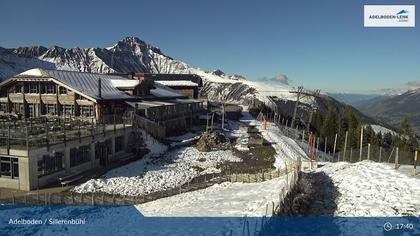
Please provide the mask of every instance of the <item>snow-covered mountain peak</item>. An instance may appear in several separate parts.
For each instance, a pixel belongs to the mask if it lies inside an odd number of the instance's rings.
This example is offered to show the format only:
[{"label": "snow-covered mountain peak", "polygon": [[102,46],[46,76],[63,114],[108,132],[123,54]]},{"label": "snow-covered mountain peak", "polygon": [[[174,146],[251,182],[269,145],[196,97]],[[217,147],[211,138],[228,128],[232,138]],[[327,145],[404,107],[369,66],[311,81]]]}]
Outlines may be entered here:
[{"label": "snow-covered mountain peak", "polygon": [[147,43],[144,41],[138,38],[138,37],[129,36],[120,40],[113,46],[109,48],[108,49],[108,50],[115,51],[124,51],[135,52],[138,54],[140,53],[149,51],[166,56],[166,55],[163,54],[159,48]]},{"label": "snow-covered mountain peak", "polygon": [[145,73],[162,73],[197,74],[203,78],[204,86],[202,90],[202,95],[212,100],[220,100],[245,104],[250,104],[255,98],[261,101],[268,101],[268,96],[276,96],[285,100],[294,99],[294,96],[288,92],[290,86],[286,85],[281,85],[275,86],[259,82],[251,81],[240,75],[226,75],[223,71],[219,69],[212,72],[195,68],[184,62],[172,58],[164,54],[159,48],[147,43],[139,38],[130,36],[122,39],[112,46],[105,48],[66,48],[55,46],[48,48],[42,46],[26,47],[21,47],[13,49],[0,49],[0,80],[8,78],[14,75],[33,68],[56,69],[100,73],[111,73],[115,72],[126,73],[136,72]]}]

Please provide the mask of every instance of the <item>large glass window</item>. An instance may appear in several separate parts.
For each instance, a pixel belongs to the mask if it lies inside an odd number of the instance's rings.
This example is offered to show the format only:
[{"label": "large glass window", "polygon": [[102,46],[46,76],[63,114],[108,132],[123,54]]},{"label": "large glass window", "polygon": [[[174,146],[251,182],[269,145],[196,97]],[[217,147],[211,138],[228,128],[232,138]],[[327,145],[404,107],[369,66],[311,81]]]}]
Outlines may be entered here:
[{"label": "large glass window", "polygon": [[46,114],[53,115],[57,114],[56,113],[56,105],[54,104],[45,104],[45,110]]},{"label": "large glass window", "polygon": [[29,84],[28,87],[28,93],[39,93],[39,89],[38,84]]},{"label": "large glass window", "polygon": [[11,178],[18,178],[19,176],[19,169],[18,160],[17,158],[5,157],[0,157],[0,177]]},{"label": "large glass window", "polygon": [[24,112],[24,105],[21,103],[13,103],[12,106],[12,111],[16,113],[23,114]]},{"label": "large glass window", "polygon": [[0,103],[0,111],[5,112],[5,113],[8,112],[7,109],[7,103]]},{"label": "large glass window", "polygon": [[38,104],[28,104],[28,109],[29,117],[36,117],[36,112]]},{"label": "large glass window", "polygon": [[44,87],[44,92],[47,94],[55,94],[56,91],[55,90],[56,87],[55,84],[46,84]]},{"label": "large glass window", "polygon": [[62,107],[62,114],[65,116],[74,116],[74,105],[64,105],[60,106]]},{"label": "large glass window", "polygon": [[94,111],[93,106],[89,105],[83,105],[81,106],[80,107],[81,115],[84,116],[89,116],[87,117],[93,116],[95,115]]},{"label": "large glass window", "polygon": [[67,89],[64,87],[60,87],[59,90],[59,94],[63,94],[61,95],[66,94],[67,94]]},{"label": "large glass window", "polygon": [[44,155],[41,160],[38,161],[38,175],[41,176],[48,175],[55,172],[62,170],[64,168],[63,164],[64,156],[63,152],[57,152],[53,155]]},{"label": "large glass window", "polygon": [[90,146],[82,146],[78,148],[74,148],[70,149],[70,167],[76,166],[84,163],[90,161]]},{"label": "large glass window", "polygon": [[15,87],[15,91],[13,92],[18,93],[22,93],[22,85],[16,85]]}]

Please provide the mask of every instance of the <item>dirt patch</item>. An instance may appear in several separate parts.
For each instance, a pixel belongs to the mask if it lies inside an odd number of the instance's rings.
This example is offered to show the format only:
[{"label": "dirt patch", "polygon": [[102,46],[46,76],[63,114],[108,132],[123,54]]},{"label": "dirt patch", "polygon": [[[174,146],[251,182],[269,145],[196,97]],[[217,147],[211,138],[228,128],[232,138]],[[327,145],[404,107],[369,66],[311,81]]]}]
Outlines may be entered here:
[{"label": "dirt patch", "polygon": [[249,143],[249,151],[240,151],[234,148],[233,151],[234,155],[242,159],[242,162],[228,162],[221,164],[220,168],[224,171],[227,171],[231,173],[259,173],[259,172],[274,168],[273,165],[275,161],[275,149],[271,146],[269,142],[264,139],[260,136],[256,135],[252,135],[252,139],[257,139],[260,141],[253,143]]}]

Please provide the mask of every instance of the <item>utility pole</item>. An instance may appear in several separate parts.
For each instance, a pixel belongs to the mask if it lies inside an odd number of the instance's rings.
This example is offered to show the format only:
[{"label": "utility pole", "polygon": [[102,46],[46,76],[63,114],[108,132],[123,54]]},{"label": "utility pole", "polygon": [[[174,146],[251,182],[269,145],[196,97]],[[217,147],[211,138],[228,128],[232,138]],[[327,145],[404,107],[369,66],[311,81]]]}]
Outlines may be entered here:
[{"label": "utility pole", "polygon": [[295,105],[292,119],[291,126],[292,127],[293,127],[295,122],[297,110],[301,94],[303,91],[303,86],[299,86],[296,92],[294,93],[297,93],[297,96]]},{"label": "utility pole", "polygon": [[297,95],[297,97],[294,109],[293,114],[292,120],[291,127],[294,127],[296,120],[297,111],[300,100],[305,97],[313,97],[313,102],[311,106],[308,123],[307,126],[307,131],[309,134],[309,127],[312,121],[313,114],[314,110],[314,105],[316,101],[316,97],[318,97],[320,93],[320,90],[308,91],[303,88],[303,86],[299,86],[297,90],[293,91],[288,91],[291,93],[296,93]]}]

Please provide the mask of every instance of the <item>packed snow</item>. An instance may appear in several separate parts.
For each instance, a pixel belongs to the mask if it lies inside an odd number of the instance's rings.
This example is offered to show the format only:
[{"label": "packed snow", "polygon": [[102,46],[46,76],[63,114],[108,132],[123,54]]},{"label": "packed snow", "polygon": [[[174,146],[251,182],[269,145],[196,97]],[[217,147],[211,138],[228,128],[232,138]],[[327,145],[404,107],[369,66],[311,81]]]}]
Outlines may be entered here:
[{"label": "packed snow", "polygon": [[[111,194],[116,194],[134,196],[151,193],[178,187],[190,181],[198,176],[206,174],[219,173],[218,165],[224,162],[238,162],[242,160],[234,156],[232,152],[228,150],[215,151],[209,152],[201,152],[193,147],[181,147],[168,152],[167,146],[160,143],[143,131],[147,148],[152,151],[140,160],[112,170],[106,173],[103,178],[93,179],[75,187],[73,191],[81,193],[96,192],[103,192]],[[192,132],[183,136],[185,138],[195,135]],[[180,142],[184,141],[179,139]]]},{"label": "packed snow", "polygon": [[226,182],[214,185],[208,188],[196,191],[181,194],[165,198],[142,204],[136,206],[139,211],[146,216],[246,216],[262,216],[266,215],[266,208],[268,205],[268,215],[271,215],[273,202],[277,205],[279,201],[279,194],[282,187],[286,185],[287,178],[284,176],[282,177],[273,179],[268,181],[257,183],[234,183]]},{"label": "packed snow", "polygon": [[322,167],[316,170],[324,172],[331,178],[336,188],[338,188],[339,195],[336,200],[337,208],[335,215],[340,216],[420,216],[420,184],[419,179],[409,177],[396,171],[391,167],[383,164],[369,161],[363,161],[356,163],[348,163],[344,162],[334,163],[327,163]]},{"label": "packed snow", "polygon": [[236,162],[241,160],[233,155],[231,151],[224,151],[201,152],[193,147],[183,147],[167,153],[160,159],[145,158],[130,164],[111,171],[105,174],[103,178],[91,180],[74,188],[75,192],[83,193],[90,192],[103,192],[107,193],[134,196],[175,188],[184,184],[190,181],[196,177],[205,174],[217,173],[221,170],[217,168],[218,164],[225,162]]}]

